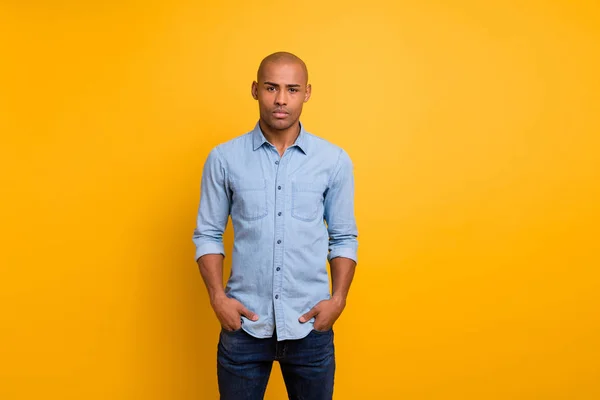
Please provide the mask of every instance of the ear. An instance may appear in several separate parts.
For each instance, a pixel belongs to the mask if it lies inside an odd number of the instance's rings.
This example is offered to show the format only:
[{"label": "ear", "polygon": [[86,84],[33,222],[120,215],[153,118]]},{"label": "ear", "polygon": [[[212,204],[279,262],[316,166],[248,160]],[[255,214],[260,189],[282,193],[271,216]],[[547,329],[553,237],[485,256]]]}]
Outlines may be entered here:
[{"label": "ear", "polygon": [[256,100],[258,100],[258,83],[255,81],[254,80],[252,84],[251,91],[252,97]]},{"label": "ear", "polygon": [[305,103],[310,99],[312,90],[312,87],[309,83],[306,88],[305,97],[304,101]]}]

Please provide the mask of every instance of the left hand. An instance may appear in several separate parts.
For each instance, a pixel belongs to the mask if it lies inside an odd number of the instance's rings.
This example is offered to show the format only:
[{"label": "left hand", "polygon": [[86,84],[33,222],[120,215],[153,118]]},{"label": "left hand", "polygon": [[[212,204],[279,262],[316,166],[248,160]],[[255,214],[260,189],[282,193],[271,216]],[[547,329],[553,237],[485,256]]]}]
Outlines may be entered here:
[{"label": "left hand", "polygon": [[330,329],[339,317],[345,307],[345,300],[334,296],[330,299],[321,301],[310,310],[299,318],[300,323],[304,323],[315,317],[313,328],[319,331],[326,331]]}]

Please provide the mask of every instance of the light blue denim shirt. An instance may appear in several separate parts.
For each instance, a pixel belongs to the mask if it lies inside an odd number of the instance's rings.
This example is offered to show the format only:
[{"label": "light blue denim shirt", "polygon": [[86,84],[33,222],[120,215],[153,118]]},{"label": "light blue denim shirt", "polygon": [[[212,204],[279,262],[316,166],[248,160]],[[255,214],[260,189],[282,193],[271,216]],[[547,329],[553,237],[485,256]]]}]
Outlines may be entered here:
[{"label": "light blue denim shirt", "polygon": [[251,132],[219,145],[210,152],[204,166],[197,223],[193,238],[196,248],[196,260],[206,254],[225,254],[222,237],[230,215],[234,231],[231,275],[225,289],[228,296],[236,299],[259,316],[258,322],[242,317],[242,328],[251,335],[260,338],[272,337],[275,328],[278,340],[297,339],[307,336],[313,328],[314,319],[302,324],[297,319],[322,300],[331,298],[326,261],[341,256],[357,261],[357,229],[354,214],[354,186],[352,161],[344,150],[305,131],[303,125],[295,143],[280,157],[275,147],[267,141],[258,123]]}]

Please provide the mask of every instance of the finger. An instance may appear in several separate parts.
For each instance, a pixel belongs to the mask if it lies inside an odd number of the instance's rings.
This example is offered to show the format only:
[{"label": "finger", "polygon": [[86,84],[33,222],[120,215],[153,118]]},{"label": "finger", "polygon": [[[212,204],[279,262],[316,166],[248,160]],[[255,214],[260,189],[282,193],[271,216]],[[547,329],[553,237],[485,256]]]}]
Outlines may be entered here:
[{"label": "finger", "polygon": [[223,324],[222,324],[225,329],[229,331],[233,331],[241,328],[241,319],[238,313],[235,315],[230,316],[225,319]]},{"label": "finger", "polygon": [[249,319],[249,320],[256,321],[259,319],[258,315],[250,311],[242,305],[241,306],[239,310],[239,313]]},{"label": "finger", "polygon": [[232,332],[241,328],[241,324],[239,327],[236,327],[232,325],[230,326],[224,326],[224,329],[227,331]]},{"label": "finger", "polygon": [[318,311],[316,307],[313,307],[311,310],[300,317],[299,320],[302,323],[304,323],[308,321],[314,317],[318,314]]},{"label": "finger", "polygon": [[231,319],[231,316],[227,316],[223,315],[220,319],[221,325],[226,331],[231,331],[235,329],[235,321],[236,321],[235,317]]}]

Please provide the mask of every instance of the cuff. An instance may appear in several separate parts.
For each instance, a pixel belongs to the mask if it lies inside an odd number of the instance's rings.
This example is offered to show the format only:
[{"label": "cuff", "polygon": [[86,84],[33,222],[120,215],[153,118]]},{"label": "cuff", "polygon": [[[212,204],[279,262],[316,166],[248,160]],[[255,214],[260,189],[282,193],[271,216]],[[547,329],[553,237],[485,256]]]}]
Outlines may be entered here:
[{"label": "cuff", "polygon": [[224,247],[222,243],[208,242],[201,245],[196,248],[195,260],[197,261],[201,256],[208,254],[221,254],[225,257]]},{"label": "cuff", "polygon": [[357,257],[357,252],[354,248],[333,248],[328,254],[328,259],[330,262],[333,258],[342,257],[352,259],[354,262],[358,264]]}]

